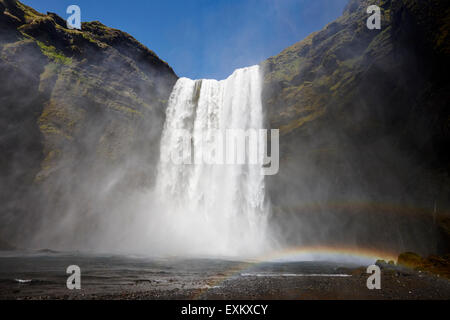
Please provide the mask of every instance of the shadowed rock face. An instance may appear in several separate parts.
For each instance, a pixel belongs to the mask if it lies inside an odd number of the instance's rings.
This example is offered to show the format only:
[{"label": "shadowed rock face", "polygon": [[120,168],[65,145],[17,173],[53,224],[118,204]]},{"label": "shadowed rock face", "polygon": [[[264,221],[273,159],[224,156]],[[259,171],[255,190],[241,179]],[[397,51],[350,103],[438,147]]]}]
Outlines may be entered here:
[{"label": "shadowed rock face", "polygon": [[[105,26],[98,22],[83,23],[81,31],[67,29],[63,19],[52,13],[44,15],[18,2],[10,0],[0,0],[0,123],[1,152],[0,156],[1,220],[0,233],[10,240],[19,235],[27,235],[27,227],[34,231],[42,222],[37,217],[47,211],[50,220],[54,212],[65,210],[68,195],[79,197],[78,201],[80,213],[89,211],[96,199],[95,188],[101,189],[107,180],[108,174],[113,168],[122,168],[119,181],[114,187],[128,186],[137,187],[151,184],[153,176],[152,168],[158,159],[160,135],[164,121],[166,102],[177,77],[171,68],[155,54],[126,33]],[[17,232],[16,225],[21,225],[21,232]],[[36,221],[30,224],[22,223],[28,220]]]},{"label": "shadowed rock face", "polygon": [[[351,0],[342,16],[319,31],[264,62],[264,102],[270,127],[280,129],[281,156],[280,175],[269,178],[270,189],[276,220],[285,222],[281,226],[294,242],[328,242],[370,246],[378,242],[389,243],[399,250],[448,250],[449,240],[442,229],[436,230],[436,225],[448,215],[450,186],[449,173],[449,106],[450,6],[448,1],[425,1],[403,0],[381,1]],[[382,9],[382,30],[369,30],[366,26],[367,17],[366,7],[377,3]],[[416,219],[401,218],[419,214],[422,218],[412,223]],[[303,226],[294,229],[289,226]]]},{"label": "shadowed rock face", "polygon": [[[281,128],[281,153],[280,174],[268,178],[269,191],[274,207],[274,222],[291,244],[338,244],[391,249],[400,252],[411,250],[423,254],[448,251],[449,165],[449,94],[450,14],[448,1],[396,0],[378,2],[382,9],[382,30],[367,30],[366,25],[368,0],[351,0],[342,16],[321,30],[264,62],[264,85],[263,100],[270,128]],[[52,13],[41,14],[15,0],[0,0],[0,220],[0,237],[15,245],[34,244],[30,235],[59,228],[56,222],[67,212],[80,217],[81,225],[74,224],[71,232],[81,238],[102,229],[94,214],[107,215],[126,193],[152,184],[167,100],[177,77],[171,68],[151,51],[124,32],[106,27],[99,22],[84,23],[81,31],[67,29],[63,19]]]}]

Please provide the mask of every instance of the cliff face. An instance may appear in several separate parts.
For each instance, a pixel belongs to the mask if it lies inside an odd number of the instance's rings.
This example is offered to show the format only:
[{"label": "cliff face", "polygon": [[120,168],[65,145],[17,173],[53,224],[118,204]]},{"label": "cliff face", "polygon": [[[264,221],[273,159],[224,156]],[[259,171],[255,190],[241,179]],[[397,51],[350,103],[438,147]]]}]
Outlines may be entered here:
[{"label": "cliff face", "polygon": [[[295,239],[302,233],[304,238],[327,239],[368,246],[376,239],[396,245],[400,250],[416,244],[414,238],[426,238],[439,220],[448,219],[450,185],[449,172],[450,119],[449,108],[450,88],[448,75],[450,70],[450,6],[448,1],[390,0],[377,1],[351,0],[342,16],[319,31],[264,62],[264,101],[271,128],[280,128],[281,160],[279,176],[269,178],[270,190],[276,216],[290,217],[282,228]],[[366,7],[377,3],[382,9],[382,30],[369,30],[366,26],[367,17]],[[422,249],[441,242],[430,235]],[[295,231],[288,225],[304,225]],[[427,222],[410,224],[419,216],[418,220]]]},{"label": "cliff face", "polygon": [[[67,195],[73,195],[81,213],[91,210],[96,199],[93,190],[101,191],[105,184],[124,185],[137,187],[150,184],[153,176],[152,167],[158,157],[160,135],[164,121],[166,102],[177,77],[171,68],[155,54],[126,33],[105,26],[98,22],[83,23],[81,31],[67,29],[64,20],[55,14],[44,15],[18,2],[11,0],[0,0],[0,126],[1,148],[0,161],[2,217],[0,233],[11,239],[18,234],[12,226],[21,221],[34,220],[29,229],[35,229],[46,222],[37,218],[39,211],[51,212],[66,211],[68,203]],[[122,172],[115,171],[114,183],[108,172],[120,167]],[[19,234],[26,234],[27,230],[22,230]]]},{"label": "cliff face", "polygon": [[[382,9],[382,30],[368,30],[366,8],[375,1],[351,0],[342,16],[321,30],[264,62],[264,86],[263,99],[270,128],[281,128],[280,173],[267,179],[274,210],[274,221],[293,244],[343,244],[380,247],[401,251],[435,252],[448,250],[449,240],[449,132],[450,10],[448,1],[432,0],[381,0],[377,3]],[[88,244],[83,238],[109,228],[108,215],[115,215],[116,227],[128,218],[123,209],[114,211],[126,194],[152,184],[167,100],[177,77],[168,65],[126,33],[106,27],[98,22],[83,23],[81,31],[67,29],[63,19],[52,13],[44,15],[14,0],[0,0],[0,237],[15,245],[62,244],[67,237],[75,249]],[[29,236],[46,233],[46,243]]]}]

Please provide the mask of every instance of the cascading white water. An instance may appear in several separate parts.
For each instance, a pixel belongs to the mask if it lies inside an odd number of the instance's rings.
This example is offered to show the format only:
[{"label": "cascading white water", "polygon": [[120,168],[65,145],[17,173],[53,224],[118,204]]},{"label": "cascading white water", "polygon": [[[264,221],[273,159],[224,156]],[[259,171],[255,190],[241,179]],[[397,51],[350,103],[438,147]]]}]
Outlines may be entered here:
[{"label": "cascading white water", "polygon": [[[266,228],[268,213],[268,206],[266,202],[264,177],[260,172],[260,166],[251,164],[237,165],[213,165],[204,163],[187,165],[181,165],[161,160],[158,167],[156,194],[165,212],[165,220],[170,222],[164,231],[169,241],[189,254],[214,255],[251,255],[259,253],[266,248]],[[216,130],[239,129],[263,129],[263,115],[261,97],[262,83],[259,66],[237,69],[227,80],[193,80],[185,78],[179,79],[172,92],[166,113],[166,121],[161,140],[161,159],[167,159],[170,153],[182,153],[181,130],[192,134],[192,153],[194,158],[201,154],[218,152],[212,147],[207,149],[204,144],[212,146],[218,144]],[[200,135],[204,136],[202,141],[196,138]]]}]

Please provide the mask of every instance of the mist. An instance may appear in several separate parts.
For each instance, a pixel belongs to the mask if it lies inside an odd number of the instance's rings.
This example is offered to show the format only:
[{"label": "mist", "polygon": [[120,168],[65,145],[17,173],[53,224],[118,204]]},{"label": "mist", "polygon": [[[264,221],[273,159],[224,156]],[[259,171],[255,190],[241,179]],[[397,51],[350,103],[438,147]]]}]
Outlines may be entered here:
[{"label": "mist", "polygon": [[[170,66],[130,36],[95,22],[83,24],[83,30],[61,38],[64,21],[55,15],[40,16],[39,23],[28,24],[23,13],[11,11],[18,18],[2,22],[0,37],[2,86],[0,90],[2,110],[2,166],[0,239],[19,249],[50,249],[62,251],[109,252],[155,256],[257,256],[289,248],[357,248],[385,253],[390,257],[408,250],[425,255],[446,252],[448,241],[440,221],[448,216],[448,186],[445,174],[444,142],[438,137],[443,117],[427,117],[426,107],[419,109],[438,82],[428,70],[437,68],[430,52],[420,49],[424,36],[412,41],[407,35],[417,30],[409,25],[372,33],[355,23],[365,13],[351,0],[343,16],[323,29],[257,66],[259,78],[229,78],[223,81],[179,79]],[[175,119],[183,126],[208,130],[216,120],[225,128],[280,129],[280,173],[274,176],[260,178],[251,168],[225,169],[163,167],[160,151],[175,150],[180,146],[169,138],[168,128]],[[229,45],[231,49],[214,58],[223,66],[248,64],[258,57]],[[248,25],[232,42],[242,49],[255,32]],[[283,18],[287,8],[273,5],[279,20]],[[176,94],[181,82],[190,89],[184,94]],[[319,259],[313,254],[302,259]],[[180,112],[174,120],[169,115]]]}]

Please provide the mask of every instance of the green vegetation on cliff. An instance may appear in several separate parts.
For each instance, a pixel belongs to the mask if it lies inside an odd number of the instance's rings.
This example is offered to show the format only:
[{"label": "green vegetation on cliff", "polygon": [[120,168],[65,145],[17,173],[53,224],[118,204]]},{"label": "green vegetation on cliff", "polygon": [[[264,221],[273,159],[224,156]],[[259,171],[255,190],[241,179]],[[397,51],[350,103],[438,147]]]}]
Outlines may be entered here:
[{"label": "green vegetation on cliff", "polygon": [[68,65],[72,64],[72,58],[67,57],[63,54],[60,52],[58,52],[54,46],[48,46],[43,43],[39,41],[37,41],[38,44],[43,54],[45,55],[56,62],[66,65]]},{"label": "green vegetation on cliff", "polygon": [[130,35],[97,22],[82,23],[82,30],[68,30],[65,20],[53,13],[42,14],[16,0],[0,0],[0,89],[2,152],[0,156],[1,172],[0,187],[5,191],[1,197],[2,208],[0,214],[1,220],[0,233],[8,238],[27,233],[25,229],[16,234],[12,226],[20,224],[36,211],[49,212],[48,218],[62,210],[68,210],[69,203],[78,201],[80,214],[92,211],[92,203],[98,201],[96,195],[85,190],[107,183],[113,168],[125,168],[120,183],[135,187],[151,183],[154,171],[147,169],[155,167],[159,146],[159,138],[164,122],[166,102],[177,77],[173,70],[153,52],[138,42]]},{"label": "green vegetation on cliff", "polygon": [[[325,239],[352,239],[360,245],[370,245],[369,236],[377,242],[406,251],[411,243],[423,248],[435,246],[435,250],[446,253],[450,248],[450,234],[440,222],[450,214],[450,148],[449,104],[450,95],[450,2],[437,0],[422,1],[416,0],[350,0],[342,15],[324,28],[263,62],[264,76],[263,101],[270,127],[280,129],[280,175],[268,178],[270,192],[274,206],[296,208],[301,204],[316,205],[322,214],[319,218],[315,211],[300,218],[300,214],[280,209],[275,214],[286,216],[285,230],[293,229],[289,225],[304,225],[300,230],[292,230],[292,238],[301,237],[305,242],[319,234]],[[337,214],[330,203],[352,203],[359,202],[386,204],[419,209],[428,214],[427,223],[417,223],[419,230],[409,224],[414,219],[392,218],[374,220],[375,228],[369,227],[370,218],[349,219],[349,213]],[[382,13],[381,30],[369,30],[366,26],[368,5],[379,5]],[[423,235],[435,228],[446,235],[432,237]],[[426,244],[418,244],[412,234],[427,238]],[[321,221],[335,221],[333,227],[323,228]],[[383,237],[373,233],[383,228]],[[294,223],[290,219],[302,219]],[[403,215],[412,215],[414,210]]]}]

